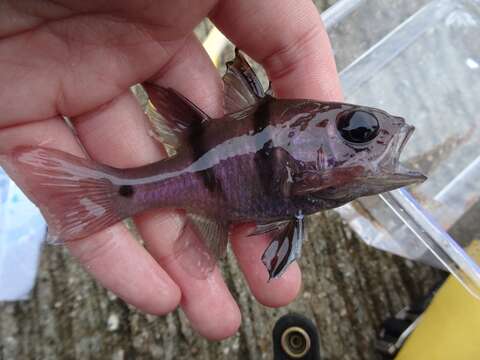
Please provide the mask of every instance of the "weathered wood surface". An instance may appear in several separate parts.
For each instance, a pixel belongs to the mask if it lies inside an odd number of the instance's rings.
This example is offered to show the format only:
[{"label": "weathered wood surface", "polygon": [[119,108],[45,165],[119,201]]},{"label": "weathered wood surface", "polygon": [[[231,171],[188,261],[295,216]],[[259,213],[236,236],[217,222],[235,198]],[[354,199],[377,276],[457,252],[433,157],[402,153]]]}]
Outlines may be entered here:
[{"label": "weathered wood surface", "polygon": [[227,358],[250,359],[271,359],[270,335],[274,322],[280,315],[290,311],[300,312],[316,321],[320,332],[322,352],[328,359],[374,359],[373,340],[380,324],[385,317],[393,314],[415,298],[425,293],[438,277],[437,273],[428,267],[420,266],[365,246],[342,222],[334,212],[317,215],[309,228],[309,237],[300,263],[304,273],[303,288],[297,300],[285,309],[271,309],[261,306],[251,297],[231,253],[223,267],[230,289],[240,304],[244,322],[238,334],[231,339],[216,343],[209,342],[194,334],[180,311],[161,318],[145,315],[129,307],[95,283],[61,247],[46,247],[42,258],[38,282],[30,301],[0,305],[0,359],[125,359],[132,358],[183,359],[218,359]]},{"label": "weathered wood surface", "polygon": [[[300,312],[314,320],[319,328],[322,354],[327,359],[376,359],[372,345],[382,319],[393,314],[429,289],[439,277],[438,272],[368,247],[357,238],[333,211],[315,216],[309,227],[309,240],[305,245],[300,265],[303,271],[303,288],[297,300],[289,306],[281,309],[269,309],[258,304],[251,296],[231,253],[222,267],[230,289],[240,304],[243,322],[239,331],[233,338],[220,342],[207,342],[192,331],[180,310],[163,317],[147,316],[131,308],[101,287],[60,247],[45,247],[41,261],[38,282],[29,301],[0,304],[0,359],[203,359],[272,359],[270,333],[278,316],[290,311]],[[317,2],[324,7],[326,2]]]}]

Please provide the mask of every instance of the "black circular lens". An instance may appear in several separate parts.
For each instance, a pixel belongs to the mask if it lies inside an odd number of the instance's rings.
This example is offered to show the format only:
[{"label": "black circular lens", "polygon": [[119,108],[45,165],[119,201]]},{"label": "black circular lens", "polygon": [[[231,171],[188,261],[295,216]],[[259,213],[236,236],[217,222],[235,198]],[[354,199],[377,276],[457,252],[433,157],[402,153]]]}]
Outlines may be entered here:
[{"label": "black circular lens", "polygon": [[306,353],[310,350],[311,344],[311,340],[309,334],[303,328],[296,326],[291,326],[285,330],[282,334],[281,339],[281,344],[282,348],[286,354],[288,354],[290,358],[297,359],[303,358]]},{"label": "black circular lens", "polygon": [[375,116],[365,111],[355,111],[346,113],[340,115],[337,124],[337,128],[343,138],[347,141],[353,143],[365,143],[371,141],[377,136],[379,129],[379,123]]}]

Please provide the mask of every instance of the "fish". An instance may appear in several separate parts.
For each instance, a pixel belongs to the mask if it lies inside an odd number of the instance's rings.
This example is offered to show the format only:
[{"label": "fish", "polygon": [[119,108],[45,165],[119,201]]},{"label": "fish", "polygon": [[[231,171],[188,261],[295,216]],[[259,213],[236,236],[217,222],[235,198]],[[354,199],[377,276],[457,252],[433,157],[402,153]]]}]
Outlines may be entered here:
[{"label": "fish", "polygon": [[423,174],[405,167],[399,161],[400,154],[414,130],[403,118],[391,115],[381,109],[340,102],[327,102],[308,99],[278,99],[269,91],[265,91],[255,73],[238,48],[233,60],[228,62],[223,76],[225,115],[220,118],[211,118],[192,102],[172,88],[165,88],[149,82],[142,84],[159,115],[152,118],[152,127],[156,139],[175,150],[170,156],[157,162],[134,168],[120,169],[79,157],[57,150],[39,146],[19,146],[3,157],[5,166],[28,196],[40,209],[54,238],[63,242],[75,241],[96,233],[116,223],[152,208],[181,209],[185,214],[186,224],[191,227],[202,241],[214,261],[223,257],[226,252],[231,225],[256,223],[251,235],[270,234],[271,240],[261,258],[271,279],[280,277],[292,262],[299,258],[305,235],[305,218],[312,214],[343,205],[359,197],[380,193],[427,180]]}]

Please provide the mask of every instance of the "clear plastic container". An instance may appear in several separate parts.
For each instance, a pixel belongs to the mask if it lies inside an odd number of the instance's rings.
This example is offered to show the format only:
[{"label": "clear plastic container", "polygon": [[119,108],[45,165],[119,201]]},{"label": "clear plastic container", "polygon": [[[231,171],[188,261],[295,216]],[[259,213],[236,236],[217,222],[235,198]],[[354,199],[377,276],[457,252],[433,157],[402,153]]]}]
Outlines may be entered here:
[{"label": "clear plastic container", "polygon": [[41,247],[46,231],[46,224],[40,212],[8,177],[0,167],[0,301],[9,301],[27,299],[35,281]]},{"label": "clear plastic container", "polygon": [[408,122],[416,127],[416,131],[405,150],[403,161],[427,174],[430,179],[421,185],[359,200],[338,210],[365,242],[378,248],[447,269],[463,283],[471,293],[480,298],[480,267],[463,250],[480,238],[480,2],[476,0],[461,0],[419,1],[343,0],[323,14],[336,54],[346,101],[382,108],[393,114],[405,117]]}]

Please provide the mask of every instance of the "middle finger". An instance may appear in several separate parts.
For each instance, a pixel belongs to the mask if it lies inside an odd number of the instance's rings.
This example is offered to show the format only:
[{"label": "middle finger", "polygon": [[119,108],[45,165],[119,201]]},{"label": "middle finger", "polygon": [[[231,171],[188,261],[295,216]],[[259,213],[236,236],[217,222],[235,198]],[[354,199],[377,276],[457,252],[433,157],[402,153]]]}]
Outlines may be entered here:
[{"label": "middle finger", "polygon": [[[232,335],[241,323],[239,309],[224,282],[217,267],[206,280],[196,279],[187,274],[172,255],[173,243],[178,236],[182,220],[171,211],[157,210],[136,216],[136,223],[148,249],[154,257],[177,283],[182,291],[182,307],[194,328],[198,330],[202,335],[212,339],[217,339]],[[74,122],[80,138],[89,154],[98,161],[117,167],[133,167],[159,160],[163,155],[161,150],[148,134],[147,122],[143,113],[131,94],[127,93],[118,100],[93,113],[77,117]],[[220,81],[218,74],[197,40],[192,37],[185,44],[159,73],[161,85],[174,87],[193,101],[200,104],[206,111],[215,116],[221,112],[220,91]]]}]

